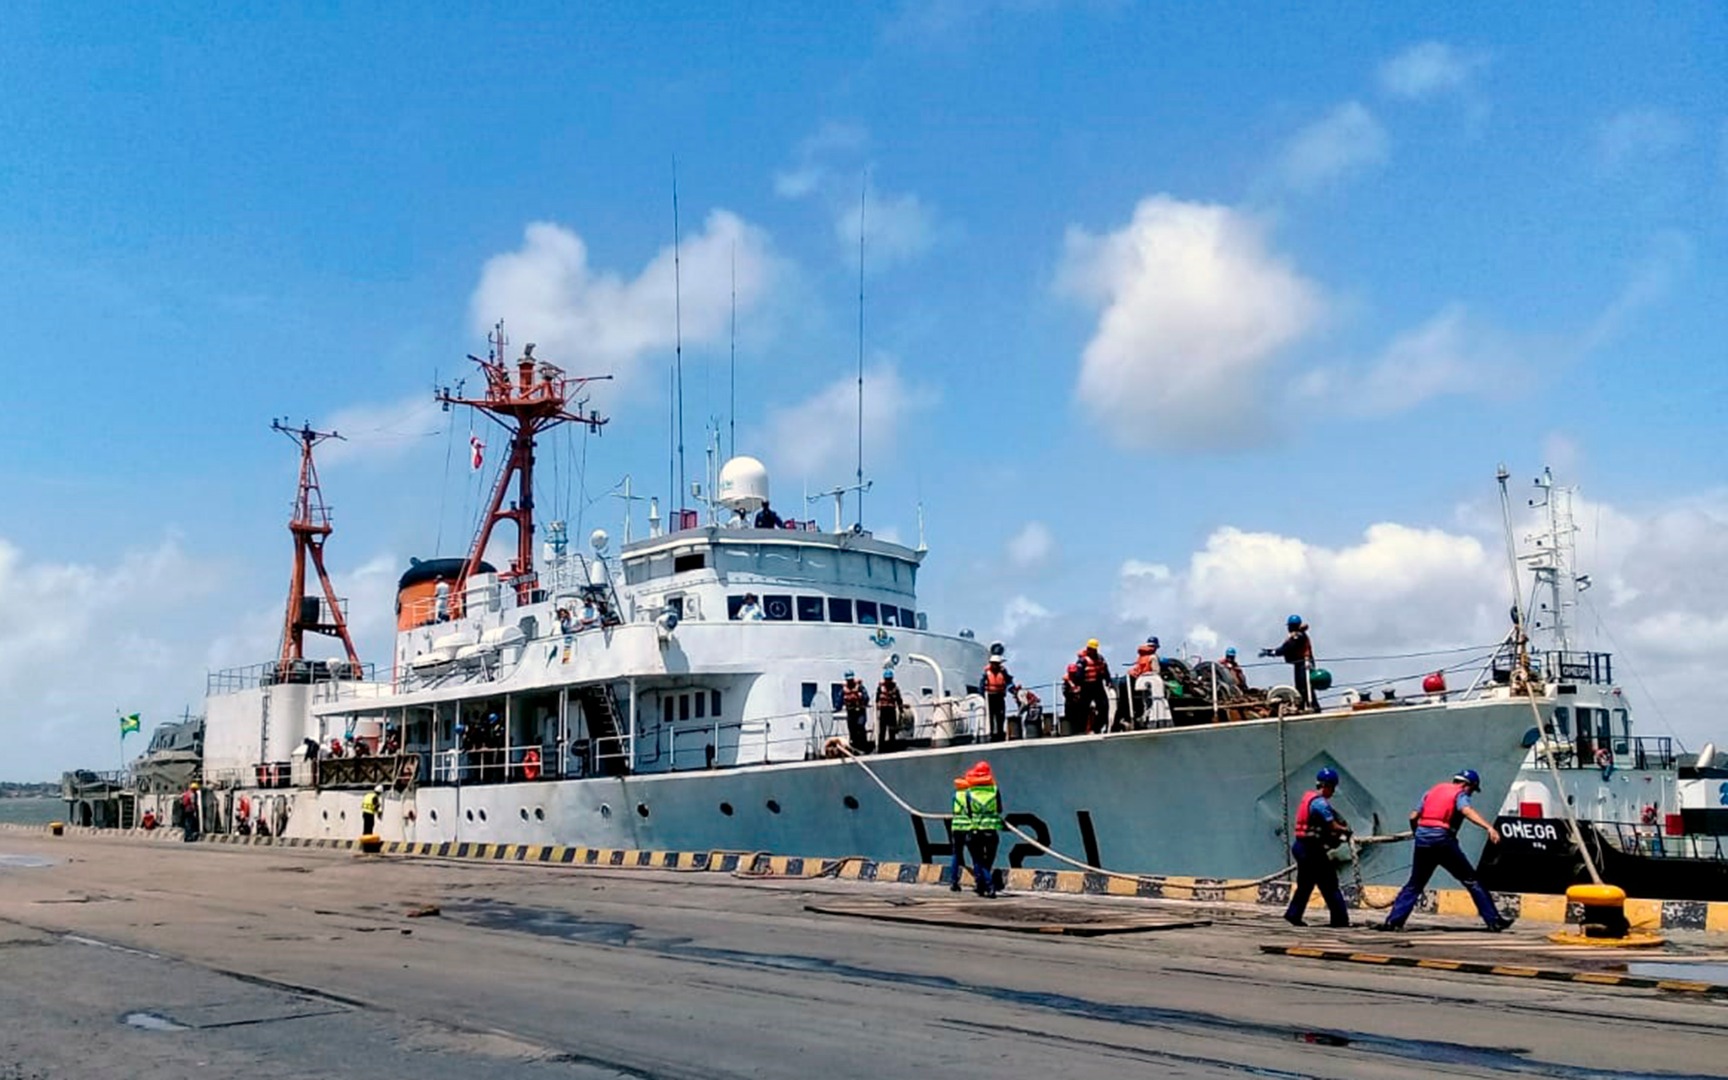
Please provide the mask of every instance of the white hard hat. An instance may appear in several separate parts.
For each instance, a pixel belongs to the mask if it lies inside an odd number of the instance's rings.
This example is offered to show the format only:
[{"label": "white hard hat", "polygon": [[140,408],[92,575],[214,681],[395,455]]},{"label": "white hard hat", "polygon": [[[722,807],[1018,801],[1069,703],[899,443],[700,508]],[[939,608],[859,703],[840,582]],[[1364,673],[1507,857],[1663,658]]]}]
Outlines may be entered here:
[{"label": "white hard hat", "polygon": [[383,784],[377,784],[373,789],[375,793],[382,794],[385,789]]}]

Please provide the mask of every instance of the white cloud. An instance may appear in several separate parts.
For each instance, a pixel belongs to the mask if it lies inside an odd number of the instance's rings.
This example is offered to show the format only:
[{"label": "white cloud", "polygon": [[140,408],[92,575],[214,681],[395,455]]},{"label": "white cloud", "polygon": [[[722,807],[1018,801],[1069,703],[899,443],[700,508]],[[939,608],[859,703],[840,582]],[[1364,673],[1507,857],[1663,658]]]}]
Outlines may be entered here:
[{"label": "white cloud", "polygon": [[[537,355],[576,374],[613,374],[626,381],[645,354],[671,350],[676,340],[673,246],[663,247],[633,279],[591,267],[585,242],[575,232],[554,223],[539,222],[528,225],[521,249],[488,259],[470,304],[472,326],[481,333],[502,317],[514,343],[538,343]],[[779,268],[767,234],[729,211],[711,211],[700,233],[683,238],[678,256],[681,264],[683,341],[687,348],[723,341],[730,325],[732,274],[735,264],[738,311],[747,312],[763,301]]]},{"label": "white cloud", "polygon": [[1046,524],[1040,521],[1029,521],[1007,542],[1007,553],[1010,564],[1019,569],[1031,569],[1043,565],[1054,555],[1056,547],[1054,535]]},{"label": "white cloud", "polygon": [[1667,231],[1653,237],[1647,249],[1631,269],[1624,287],[1587,328],[1582,339],[1582,349],[1594,349],[1614,339],[1633,318],[1659,301],[1669,293],[1675,280],[1689,268],[1693,255],[1693,243],[1682,233]]},{"label": "white cloud", "polygon": [[1596,149],[1598,163],[1606,172],[1617,173],[1640,163],[1664,159],[1687,144],[1690,136],[1689,128],[1683,120],[1660,108],[1636,108],[1622,111],[1606,120],[1597,132]]},{"label": "white cloud", "polygon": [[828,122],[797,145],[791,166],[774,174],[773,183],[776,194],[784,198],[801,199],[815,194],[830,182],[832,175],[831,158],[859,155],[867,149],[869,141],[867,131],[855,125]]},{"label": "white cloud", "polygon": [[1479,53],[1464,54],[1442,42],[1429,41],[1414,45],[1384,62],[1379,69],[1379,80],[1382,90],[1391,96],[1415,100],[1425,99],[1441,94],[1461,92],[1468,89],[1476,72],[1486,66],[1487,58]]},{"label": "white cloud", "polygon": [[[789,481],[805,480],[816,486],[825,486],[852,477],[856,460],[858,422],[857,382],[853,375],[833,382],[805,400],[773,410],[768,416],[765,434],[768,467]],[[878,464],[890,458],[900,442],[902,433],[918,413],[937,403],[934,389],[905,380],[894,362],[880,359],[866,372],[864,395],[864,448],[866,463]]]},{"label": "white cloud", "polygon": [[1082,355],[1077,399],[1125,446],[1216,448],[1261,438],[1266,429],[1261,390],[1282,352],[1314,329],[1326,306],[1320,290],[1266,245],[1263,226],[1256,220],[1226,206],[1184,202],[1161,194],[1141,201],[1126,227],[1098,236],[1077,227],[1069,228],[1057,280],[1057,289],[1099,310],[1099,322]]},{"label": "white cloud", "polygon": [[871,190],[866,193],[863,206],[854,201],[840,209],[834,221],[834,232],[844,260],[857,260],[861,211],[865,237],[865,264],[868,269],[879,269],[908,261],[928,250],[936,237],[936,214],[915,195],[882,193]]},{"label": "white cloud", "polygon": [[1384,163],[1388,157],[1389,139],[1385,130],[1368,109],[1358,102],[1350,101],[1338,106],[1325,116],[1297,132],[1284,149],[1279,160],[1278,171],[1285,183],[1299,191],[1313,190],[1341,177]]},{"label": "white cloud", "polygon": [[1436,397],[1473,394],[1488,396],[1505,393],[1518,382],[1523,365],[1518,348],[1502,333],[1470,317],[1462,304],[1451,304],[1423,324],[1395,338],[1350,388],[1344,403],[1354,411],[1372,413],[1408,410]]},{"label": "white cloud", "polygon": [[1042,605],[1023,595],[1015,595],[1005,603],[999,624],[999,636],[1005,639],[1012,639],[1026,629],[1051,617],[1052,613]]}]

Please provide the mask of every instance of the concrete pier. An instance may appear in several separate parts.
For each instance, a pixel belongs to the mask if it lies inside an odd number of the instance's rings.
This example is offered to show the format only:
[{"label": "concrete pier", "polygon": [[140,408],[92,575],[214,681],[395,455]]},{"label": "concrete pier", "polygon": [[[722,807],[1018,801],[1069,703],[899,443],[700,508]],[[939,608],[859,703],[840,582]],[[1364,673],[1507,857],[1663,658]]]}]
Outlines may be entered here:
[{"label": "concrete pier", "polygon": [[[0,1080],[122,1075],[141,1080],[193,1077],[644,1078],[983,1076],[1385,1077],[1452,1076],[1728,1076],[1728,1003],[1707,993],[1611,985],[1610,973],[1627,962],[1717,960],[1716,938],[1696,934],[1662,957],[1559,954],[1535,928],[1491,936],[1461,919],[1418,915],[1419,932],[1293,930],[1265,907],[1100,897],[1010,896],[991,904],[929,886],[362,856],[335,850],[144,843],[101,837],[0,834]],[[1543,981],[1519,973],[1568,966],[1601,982]],[[1416,966],[1411,957],[1460,959],[1461,970]],[[1401,963],[1325,962],[1365,955],[1397,955]]]}]

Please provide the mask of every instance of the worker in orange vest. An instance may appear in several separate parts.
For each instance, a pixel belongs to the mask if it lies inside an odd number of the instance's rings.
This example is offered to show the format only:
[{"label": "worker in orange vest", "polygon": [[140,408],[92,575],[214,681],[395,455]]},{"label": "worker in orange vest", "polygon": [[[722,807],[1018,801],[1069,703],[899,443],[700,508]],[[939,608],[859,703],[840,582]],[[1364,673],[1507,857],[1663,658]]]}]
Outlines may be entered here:
[{"label": "worker in orange vest", "polygon": [[1294,926],[1304,926],[1303,916],[1313,891],[1318,888],[1330,914],[1330,927],[1341,928],[1350,926],[1348,910],[1340,889],[1336,869],[1330,856],[1330,851],[1351,835],[1348,824],[1330,803],[1339,782],[1339,773],[1328,765],[1317,772],[1315,788],[1305,793],[1294,814],[1292,852],[1297,871],[1296,881],[1284,918]]},{"label": "worker in orange vest", "polygon": [[1087,733],[1106,730],[1110,720],[1109,685],[1111,677],[1109,668],[1099,649],[1098,639],[1090,639],[1077,655],[1081,689],[1081,706],[1087,717]]},{"label": "worker in orange vest", "polygon": [[1466,819],[1484,829],[1491,844],[1501,839],[1494,827],[1470,805],[1470,795],[1480,790],[1480,777],[1474,769],[1463,769],[1450,780],[1431,787],[1409,817],[1415,835],[1411,876],[1398,895],[1384,922],[1374,928],[1389,931],[1401,931],[1436,868],[1445,869],[1457,879],[1471,897],[1489,932],[1498,932],[1510,927],[1511,921],[1502,917],[1457,840],[1456,833]]},{"label": "worker in orange vest", "polygon": [[981,688],[986,699],[991,742],[999,742],[1005,739],[1006,702],[1008,694],[1017,689],[1015,681],[1006,668],[1001,653],[992,653],[981,678]]}]

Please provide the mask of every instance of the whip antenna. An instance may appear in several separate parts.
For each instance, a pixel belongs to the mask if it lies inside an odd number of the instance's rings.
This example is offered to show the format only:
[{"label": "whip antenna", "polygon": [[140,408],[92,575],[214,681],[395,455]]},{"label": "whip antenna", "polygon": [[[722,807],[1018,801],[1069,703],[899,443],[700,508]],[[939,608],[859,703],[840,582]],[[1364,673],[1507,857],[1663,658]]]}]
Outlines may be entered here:
[{"label": "whip antenna", "polygon": [[676,509],[682,505],[685,479],[684,414],[682,368],[681,327],[681,280],[679,218],[676,169],[676,159],[674,155],[672,163],[672,204],[674,220],[675,321],[675,428],[677,476],[673,494],[676,501],[670,509]]},{"label": "whip antenna", "polygon": [[863,467],[864,378],[865,282],[865,216],[868,186],[868,170],[865,170],[861,185],[859,223],[859,253],[857,384],[857,450],[855,482],[858,490],[856,525],[861,530],[864,492]]}]

